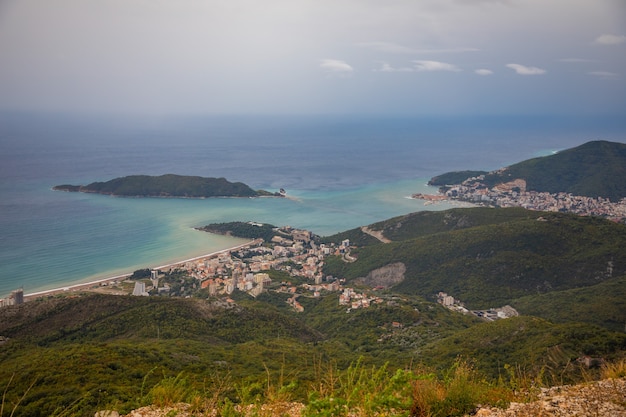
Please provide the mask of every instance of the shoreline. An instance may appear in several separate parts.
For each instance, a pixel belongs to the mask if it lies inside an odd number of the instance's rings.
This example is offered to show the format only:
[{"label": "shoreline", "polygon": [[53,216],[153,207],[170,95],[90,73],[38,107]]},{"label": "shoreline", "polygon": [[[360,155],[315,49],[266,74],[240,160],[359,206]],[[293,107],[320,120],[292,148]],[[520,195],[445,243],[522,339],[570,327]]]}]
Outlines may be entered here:
[{"label": "shoreline", "polygon": [[[90,289],[96,285],[107,284],[128,278],[128,277],[132,276],[132,273],[123,274],[87,282],[79,283],[61,287],[24,294],[24,302],[31,301],[41,297],[45,297],[67,293],[84,291]],[[166,264],[151,268],[151,270],[159,270],[172,267],[201,259],[212,258],[224,253],[247,247],[259,242],[259,239],[255,239],[233,247],[231,247],[206,254]]]}]

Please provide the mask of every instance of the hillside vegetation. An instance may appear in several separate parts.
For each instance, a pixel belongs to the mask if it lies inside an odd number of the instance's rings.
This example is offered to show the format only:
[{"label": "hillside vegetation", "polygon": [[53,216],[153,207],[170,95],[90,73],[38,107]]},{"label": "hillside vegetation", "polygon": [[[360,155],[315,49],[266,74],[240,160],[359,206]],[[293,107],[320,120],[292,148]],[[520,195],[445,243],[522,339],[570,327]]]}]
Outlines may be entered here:
[{"label": "hillside vegetation", "polygon": [[194,198],[217,197],[255,197],[263,195],[274,195],[264,191],[255,191],[245,184],[240,182],[230,182],[224,178],[213,178],[194,176],[185,176],[170,174],[158,176],[135,175],[117,178],[104,182],[96,182],[86,185],[57,185],[52,189],[61,191],[82,192],[104,194],[117,196],[166,197],[181,197]]},{"label": "hillside vegetation", "polygon": [[575,320],[582,322],[598,325],[613,331],[626,332],[626,276],[621,276],[616,278],[608,279],[591,286],[522,297],[511,302],[521,314],[539,316],[554,322],[563,323]]},{"label": "hillside vegetation", "polygon": [[[285,270],[270,270],[271,289],[254,298],[238,290],[227,296],[209,297],[197,279],[177,269],[163,279],[183,297],[160,296],[140,297],[93,294],[43,299],[0,309],[0,384],[4,391],[0,416],[93,416],[97,410],[114,409],[123,413],[148,404],[170,404],[185,400],[204,410],[218,406],[223,415],[239,416],[238,405],[260,406],[266,399],[302,402],[305,415],[349,415],[356,407],[362,415],[464,415],[480,404],[502,404],[514,398],[513,393],[523,387],[569,383],[599,376],[599,368],[587,365],[617,362],[626,355],[626,334],[623,328],[626,294],[626,226],[601,219],[518,209],[475,208],[408,214],[367,226],[391,241],[383,244],[358,228],[323,239],[328,242],[350,240],[364,243],[341,256],[324,256],[325,273],[376,299],[367,309],[339,305],[339,292],[321,289],[317,295],[305,291],[297,298],[304,310],[298,314],[286,300],[296,295],[289,289],[313,282],[304,276],[292,276]],[[475,316],[452,311],[435,302],[436,293],[444,291],[475,309],[512,305],[522,316],[488,322]],[[229,227],[242,227],[241,233],[262,230],[250,223],[231,223]],[[301,267],[295,255],[285,260],[294,271]],[[143,280],[148,271],[139,270],[135,278]]]},{"label": "hillside vegetation", "polygon": [[428,185],[435,186],[443,186],[451,184],[457,184],[461,183],[467,179],[470,178],[488,174],[488,171],[477,171],[467,170],[465,171],[458,171],[450,172],[436,176],[432,178],[428,181]]},{"label": "hillside vegetation", "polygon": [[[450,403],[436,401],[428,406],[442,410],[437,415],[461,415],[481,403],[495,404],[506,400],[505,386],[496,387],[500,374],[508,375],[509,367],[524,369],[525,376],[543,384],[580,380],[582,369],[573,361],[583,353],[614,360],[626,349],[626,336],[586,324],[556,324],[528,317],[485,323],[418,298],[389,296],[387,303],[348,314],[337,302],[335,295],[306,300],[307,312],[298,316],[269,294],[255,301],[237,292],[236,304],[213,300],[93,295],[45,300],[3,309],[0,334],[10,339],[0,347],[0,382],[4,389],[5,416],[17,404],[15,416],[92,415],[99,409],[114,409],[123,413],[147,404],[170,404],[176,398],[192,402],[192,398],[212,398],[226,408],[229,403],[253,404],[276,397],[306,403],[310,414],[347,415],[348,407],[363,406],[364,398],[354,396],[354,389],[372,393],[368,404],[372,411],[400,407],[408,412],[419,399],[412,396],[414,380],[427,380],[437,385],[441,396],[458,376],[461,390],[477,390],[457,398],[452,390]],[[475,363],[459,362],[459,356]],[[489,399],[484,396],[488,390],[494,390]]]},{"label": "hillside vegetation", "polygon": [[[552,155],[535,158],[520,162],[503,169],[486,174],[483,182],[490,187],[500,183],[504,183],[517,179],[525,179],[527,191],[533,191],[554,193],[563,192],[581,196],[608,198],[614,202],[626,197],[626,162],[626,144],[606,141],[591,141],[577,147],[561,151]],[[458,184],[480,172],[478,171],[460,171],[462,172],[449,173],[434,177],[431,182],[438,185]]]},{"label": "hillside vegetation", "polygon": [[251,222],[229,222],[225,223],[216,223],[203,226],[196,229],[210,233],[233,236],[236,237],[254,239],[261,238],[269,242],[276,233],[275,231],[276,227],[270,224],[263,224]]},{"label": "hillside vegetation", "polygon": [[387,244],[380,243],[364,247],[353,253],[359,257],[355,263],[327,262],[326,273],[353,279],[366,276],[372,271],[390,264],[401,263],[407,267],[403,281],[393,287],[394,291],[430,298],[442,290],[465,302],[473,308],[486,308],[507,304],[521,297],[594,285],[607,279],[626,274],[626,226],[595,218],[556,213],[531,212],[519,209],[490,209],[480,208],[404,216],[370,226],[384,231],[384,236],[395,241]]}]

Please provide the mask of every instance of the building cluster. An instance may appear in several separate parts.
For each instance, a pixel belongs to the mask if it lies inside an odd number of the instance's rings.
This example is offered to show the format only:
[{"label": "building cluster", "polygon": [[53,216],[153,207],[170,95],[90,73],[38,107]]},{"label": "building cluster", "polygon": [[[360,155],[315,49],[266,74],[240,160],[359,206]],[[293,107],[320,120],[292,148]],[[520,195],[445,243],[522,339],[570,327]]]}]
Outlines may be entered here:
[{"label": "building cluster", "polygon": [[[209,296],[227,296],[238,290],[249,294],[255,297],[264,292],[269,290],[290,295],[287,303],[297,311],[303,311],[304,307],[298,301],[298,296],[319,297],[322,291],[334,292],[343,290],[340,280],[333,277],[325,277],[322,271],[325,257],[332,255],[348,255],[351,243],[347,239],[339,245],[317,244],[310,231],[298,229],[287,226],[274,229],[275,234],[269,242],[258,239],[249,244],[235,250],[222,252],[217,255],[204,257],[152,271],[153,288],[136,287],[132,294],[140,295],[173,291],[172,286],[158,287],[158,277],[178,271],[182,271],[196,282],[199,290],[206,289]],[[302,278],[305,282],[298,286],[284,282],[273,282],[269,274],[265,272],[273,269],[286,272],[291,276]],[[361,307],[369,306],[370,298],[352,293],[352,298],[362,303]]]},{"label": "building cluster", "polygon": [[526,191],[526,181],[519,179],[489,188],[482,183],[483,176],[468,179],[461,184],[446,187],[444,193],[445,198],[502,207],[521,207],[532,210],[559,212],[570,212],[580,215],[599,216],[608,218],[618,221],[626,221],[626,197],[617,202],[611,202],[608,198],[577,196],[565,192],[555,193]]},{"label": "building cluster", "polygon": [[439,292],[436,297],[438,303],[451,310],[465,314],[472,314],[487,321],[491,321],[518,316],[519,314],[514,308],[508,305],[498,308],[493,308],[485,310],[470,310],[466,309],[463,302],[444,292]]},{"label": "building cluster", "polygon": [[24,303],[24,296],[23,289],[19,289],[11,292],[11,294],[6,298],[4,298],[0,299],[0,307],[6,306],[17,305]]},{"label": "building cluster", "polygon": [[[298,297],[319,297],[322,292],[341,292],[339,303],[352,309],[369,307],[372,302],[382,302],[376,297],[371,297],[350,288],[343,288],[343,280],[323,274],[324,259],[328,256],[335,255],[349,257],[350,249],[350,240],[345,240],[337,245],[333,243],[329,244],[317,243],[310,231],[285,226],[273,229],[275,233],[269,243],[260,238],[237,248],[153,269],[149,278],[127,281],[134,284],[131,294],[135,296],[171,295],[176,296],[191,296],[200,291],[205,291],[208,296],[228,298],[235,290],[245,292],[255,297],[266,291],[288,294],[286,302],[297,311],[304,311],[304,307],[298,302]],[[267,272],[272,270],[283,271],[303,283],[298,285],[288,282],[274,282]],[[23,293],[21,289],[12,293],[10,297],[0,300],[0,306],[19,304],[23,302]]]},{"label": "building cluster", "polygon": [[348,312],[352,310],[352,309],[367,308],[372,304],[379,304],[383,302],[382,298],[373,296],[369,296],[364,293],[360,293],[351,288],[344,288],[342,292],[339,297],[339,304],[348,306]]}]

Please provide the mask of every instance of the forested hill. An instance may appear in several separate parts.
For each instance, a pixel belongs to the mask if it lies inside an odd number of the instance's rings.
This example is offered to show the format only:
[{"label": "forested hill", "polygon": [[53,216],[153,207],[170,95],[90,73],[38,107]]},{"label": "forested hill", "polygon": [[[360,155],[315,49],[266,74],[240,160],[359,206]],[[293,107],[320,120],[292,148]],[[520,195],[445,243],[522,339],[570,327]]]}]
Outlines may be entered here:
[{"label": "forested hill", "polygon": [[[614,202],[626,197],[626,144],[606,141],[591,141],[577,147],[561,151],[553,155],[526,160],[510,166],[502,170],[487,173],[483,182],[489,187],[517,179],[525,179],[527,191],[547,192],[551,193],[564,192],[582,196],[610,198]],[[454,173],[447,173],[431,179],[430,184],[435,185],[444,185],[452,179],[459,183],[473,175],[465,176],[459,176]],[[477,171],[466,171],[473,174],[482,173]]]},{"label": "forested hill", "polygon": [[252,197],[272,195],[279,195],[260,190],[256,191],[245,184],[240,182],[230,182],[224,178],[217,178],[193,176],[184,176],[172,174],[157,176],[135,175],[117,178],[106,182],[96,182],[86,185],[57,185],[52,189],[60,191],[82,192],[104,194],[117,196],[158,197],[179,197],[194,198],[217,197]]},{"label": "forested hill", "polygon": [[344,277],[349,281],[364,277],[375,276],[371,273],[389,265],[403,264],[406,269],[401,280],[392,287],[393,291],[429,298],[441,290],[453,294],[474,308],[508,304],[514,305],[514,300],[521,297],[593,286],[626,274],[626,226],[597,218],[560,213],[532,212],[517,208],[497,209],[473,208],[431,213],[418,213],[399,217],[371,225],[368,229],[380,232],[390,243],[367,241],[359,236],[364,232],[358,229],[325,238],[335,243],[346,238],[356,242],[364,241],[365,245],[352,253],[357,259],[354,263],[326,260],[325,274]]}]

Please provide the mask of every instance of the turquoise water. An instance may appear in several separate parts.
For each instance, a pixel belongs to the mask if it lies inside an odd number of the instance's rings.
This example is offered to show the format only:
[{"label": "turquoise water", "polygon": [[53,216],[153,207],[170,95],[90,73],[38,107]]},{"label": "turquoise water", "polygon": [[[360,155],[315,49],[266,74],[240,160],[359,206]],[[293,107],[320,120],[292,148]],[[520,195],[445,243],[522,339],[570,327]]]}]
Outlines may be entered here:
[{"label": "turquoise water", "polygon": [[308,229],[320,235],[326,235],[382,220],[394,216],[424,209],[443,209],[451,206],[444,204],[424,206],[424,201],[409,199],[413,192],[435,192],[436,188],[425,186],[425,179],[370,185],[351,190],[337,191],[292,191],[289,198],[235,199],[231,198],[193,199],[121,198],[79,193],[67,193],[41,189],[41,203],[67,205],[67,209],[80,215],[74,216],[69,212],[38,225],[32,224],[28,230],[19,230],[16,234],[27,232],[35,242],[30,242],[31,250],[26,263],[15,263],[16,269],[11,270],[9,265],[2,265],[3,276],[23,277],[21,281],[3,281],[2,290],[7,294],[17,285],[23,287],[27,293],[123,274],[141,268],[152,267],[201,255],[237,245],[244,240],[210,234],[193,229],[206,224],[240,220],[265,222],[280,226],[287,225]]},{"label": "turquoise water", "polygon": [[[425,205],[423,201],[407,198],[414,193],[433,193],[437,190],[424,185],[430,177],[447,171],[465,169],[494,169],[521,160],[578,145],[595,138],[624,142],[626,126],[622,119],[588,121],[536,118],[433,119],[352,117],[225,117],[157,119],[91,119],[55,116],[0,114],[0,298],[20,287],[27,293],[128,273],[136,269],[160,265],[235,246],[241,240],[195,231],[194,227],[217,222],[248,220],[308,229],[322,236],[419,210],[440,210],[451,206],[443,204]],[[167,173],[221,177],[274,191],[284,186],[291,198],[221,199],[158,199],[124,198],[52,191],[50,187],[60,184],[85,184],[131,174],[159,175]]]}]

